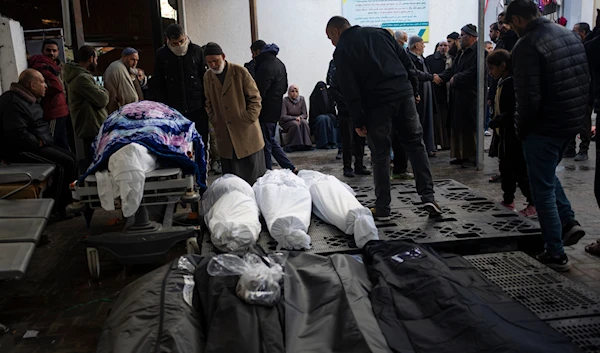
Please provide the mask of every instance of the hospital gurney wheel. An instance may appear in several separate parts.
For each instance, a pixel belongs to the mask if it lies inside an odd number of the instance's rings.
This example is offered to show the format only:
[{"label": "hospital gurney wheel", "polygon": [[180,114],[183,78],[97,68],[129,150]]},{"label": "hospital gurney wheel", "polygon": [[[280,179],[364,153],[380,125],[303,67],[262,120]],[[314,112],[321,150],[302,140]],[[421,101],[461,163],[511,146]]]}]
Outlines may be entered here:
[{"label": "hospital gurney wheel", "polygon": [[191,237],[186,240],[187,254],[192,255],[196,254],[200,254],[200,248],[196,237]]},{"label": "hospital gurney wheel", "polygon": [[87,254],[88,268],[91,276],[94,280],[98,280],[100,275],[100,263],[98,251],[96,248],[91,248],[89,247],[85,249]]}]

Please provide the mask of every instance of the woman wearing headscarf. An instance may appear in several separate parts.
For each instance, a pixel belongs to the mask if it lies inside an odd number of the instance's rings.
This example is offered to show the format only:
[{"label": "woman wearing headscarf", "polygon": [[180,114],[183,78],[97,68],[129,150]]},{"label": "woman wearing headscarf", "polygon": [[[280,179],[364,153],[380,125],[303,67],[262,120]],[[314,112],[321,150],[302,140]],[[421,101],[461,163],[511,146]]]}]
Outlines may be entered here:
[{"label": "woman wearing headscarf", "polygon": [[336,114],[334,102],[330,97],[325,83],[321,81],[316,84],[316,85],[310,97],[310,107],[309,122],[310,130],[315,137],[316,141],[316,147],[319,149],[334,149],[338,148],[337,143]]},{"label": "woman wearing headscarf", "polygon": [[287,152],[309,150],[313,149],[312,142],[310,136],[310,130],[307,118],[308,117],[306,103],[304,97],[299,95],[299,89],[297,85],[291,85],[288,89],[288,96],[283,98],[282,111],[279,123],[284,133],[286,132],[284,144]]}]

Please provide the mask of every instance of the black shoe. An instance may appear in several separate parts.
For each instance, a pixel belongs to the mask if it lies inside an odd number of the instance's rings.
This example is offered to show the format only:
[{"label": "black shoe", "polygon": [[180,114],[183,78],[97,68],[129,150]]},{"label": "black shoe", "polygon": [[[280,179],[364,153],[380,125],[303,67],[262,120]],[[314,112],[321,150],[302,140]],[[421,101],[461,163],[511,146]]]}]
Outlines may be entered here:
[{"label": "black shoe", "polygon": [[365,167],[363,166],[358,166],[360,167],[355,167],[354,172],[357,175],[370,175],[373,173]]},{"label": "black shoe", "polygon": [[429,214],[430,217],[438,217],[442,215],[442,211],[438,204],[434,201],[430,201],[432,202],[426,202],[423,207]]},{"label": "black shoe", "polygon": [[376,208],[372,208],[370,209],[373,215],[375,221],[385,222],[386,221],[390,221],[391,219],[390,215],[377,215],[376,210]]},{"label": "black shoe", "polygon": [[536,256],[536,260],[554,270],[558,272],[567,272],[571,270],[571,265],[566,254],[558,255],[551,255],[544,251],[544,252]]},{"label": "black shoe", "polygon": [[351,178],[355,177],[354,171],[350,168],[348,169],[344,168],[343,173],[344,176],[347,177]]},{"label": "black shoe", "polygon": [[563,158],[574,158],[577,154],[575,150],[566,150],[563,155]]},{"label": "black shoe", "polygon": [[459,158],[455,159],[449,162],[452,165],[461,165],[466,161],[463,159],[457,159]]},{"label": "black shoe", "polygon": [[337,155],[336,156],[336,160],[338,160],[342,159],[342,151],[338,151]]},{"label": "black shoe", "polygon": [[581,151],[575,156],[574,161],[587,161],[588,159],[588,155],[587,151],[583,151],[579,150]]},{"label": "black shoe", "polygon": [[571,220],[563,227],[562,236],[564,246],[571,246],[577,244],[579,240],[585,236],[585,232],[578,221],[575,220]]}]

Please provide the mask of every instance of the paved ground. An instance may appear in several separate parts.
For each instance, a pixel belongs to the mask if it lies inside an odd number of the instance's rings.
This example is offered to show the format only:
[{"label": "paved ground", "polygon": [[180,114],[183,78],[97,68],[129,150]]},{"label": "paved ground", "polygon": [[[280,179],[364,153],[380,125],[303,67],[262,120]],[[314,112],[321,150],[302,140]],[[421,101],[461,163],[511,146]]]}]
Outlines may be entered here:
[{"label": "paved ground", "polygon": [[[110,228],[107,224],[116,215],[98,211],[94,219],[92,233],[86,229],[81,218],[50,225],[47,229],[51,243],[38,248],[34,254],[27,274],[23,280],[0,282],[0,322],[9,324],[13,329],[11,333],[0,336],[0,353],[40,352],[93,352],[104,321],[114,300],[122,288],[135,279],[160,265],[122,267],[108,254],[102,255],[101,282],[91,281],[88,273],[84,246],[78,242],[84,235],[100,233]],[[570,199],[578,218],[589,234],[580,243],[567,250],[575,269],[566,276],[600,290],[600,259],[586,254],[583,249],[584,245],[600,238],[600,212],[593,195],[593,182],[595,166],[595,150],[590,152],[590,160],[586,162],[563,161],[557,172]],[[500,184],[489,184],[488,178],[497,171],[497,160],[486,158],[484,171],[479,172],[449,165],[449,152],[440,152],[437,158],[432,158],[433,174],[436,179],[454,179],[467,185],[494,200],[501,201]],[[289,155],[299,168],[318,170],[338,176],[343,180],[341,162],[335,159],[335,151],[296,152]],[[185,252],[184,245],[177,245],[168,256],[172,258]],[[22,339],[26,330],[40,331],[36,338]],[[525,203],[521,195],[517,200],[517,204]]]}]

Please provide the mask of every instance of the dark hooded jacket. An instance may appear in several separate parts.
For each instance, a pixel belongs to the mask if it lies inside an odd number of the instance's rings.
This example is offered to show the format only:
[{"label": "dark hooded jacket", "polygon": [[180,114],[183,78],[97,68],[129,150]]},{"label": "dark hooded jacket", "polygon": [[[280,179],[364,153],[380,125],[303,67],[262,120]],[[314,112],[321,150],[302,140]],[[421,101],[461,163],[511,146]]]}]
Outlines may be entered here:
[{"label": "dark hooded jacket", "polygon": [[262,109],[259,117],[260,123],[275,123],[279,121],[281,115],[283,96],[287,92],[288,84],[286,66],[277,57],[279,50],[278,46],[274,44],[270,44],[263,47],[260,54],[255,59],[256,63],[255,70],[255,78],[262,100]]},{"label": "dark hooded jacket", "polygon": [[449,82],[451,78],[455,78],[450,88],[449,113],[450,125],[452,128],[469,130],[474,132],[476,130],[477,118],[477,52],[478,44],[474,43],[471,47],[461,50],[456,59],[454,59],[453,66],[439,75],[445,82]]},{"label": "dark hooded jacket", "polygon": [[204,107],[205,98],[204,95],[203,78],[206,71],[206,64],[203,49],[199,46],[189,42],[188,51],[184,56],[176,56],[166,45],[158,49],[155,58],[155,70],[153,86],[156,101],[169,105],[182,113],[186,113],[195,111]]},{"label": "dark hooded jacket", "polygon": [[583,43],[571,31],[544,18],[537,18],[529,23],[524,34],[514,48],[512,54],[517,109],[515,118],[517,133],[521,139],[532,133],[544,136],[562,138],[573,138],[581,131],[584,117],[588,114],[590,79],[586,54]]},{"label": "dark hooded jacket", "polygon": [[43,119],[44,113],[42,107],[29,90],[17,83],[12,83],[10,90],[0,96],[0,152],[3,158],[12,153],[29,152],[36,152],[40,147],[40,141],[45,145],[51,145],[53,142],[48,122]]},{"label": "dark hooded jacket", "polygon": [[509,30],[500,36],[496,45],[495,49],[504,49],[510,52],[512,51],[517,42],[519,38],[517,34],[513,30]]}]

